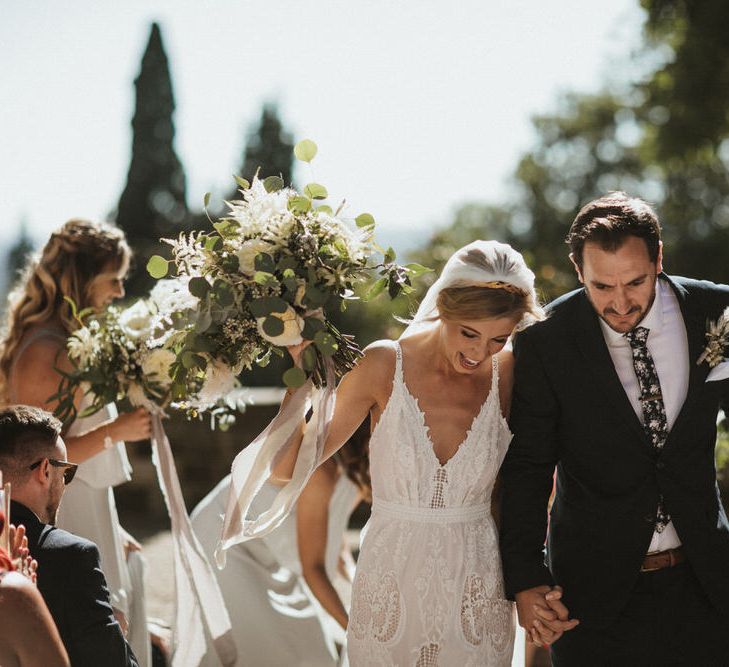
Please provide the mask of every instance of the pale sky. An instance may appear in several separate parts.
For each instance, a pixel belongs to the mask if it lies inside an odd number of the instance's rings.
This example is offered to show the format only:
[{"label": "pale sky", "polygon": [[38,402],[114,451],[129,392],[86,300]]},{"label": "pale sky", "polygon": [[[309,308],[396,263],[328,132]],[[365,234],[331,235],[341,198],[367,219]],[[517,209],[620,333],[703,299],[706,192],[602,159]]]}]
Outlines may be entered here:
[{"label": "pale sky", "polygon": [[0,240],[5,248],[15,240],[20,219],[25,218],[37,243],[71,216],[102,218],[115,207],[125,182],[130,157],[133,86],[152,20],[160,21],[177,103],[175,147],[187,173],[188,203],[197,209],[206,191],[227,192],[240,159],[246,131],[258,118],[264,101],[278,100],[282,117],[297,139],[308,137],[318,142],[320,153],[314,164],[317,180],[325,184],[335,199],[346,197],[353,215],[366,210],[374,214],[383,236],[412,229],[415,242],[426,239],[429,226],[446,224],[458,204],[472,200],[499,202],[508,197],[508,177],[533,139],[529,117],[553,110],[560,90],[595,91],[610,79],[630,77],[626,57],[638,43],[643,14],[636,0],[508,0],[346,0],[306,0],[271,2],[192,0],[73,0],[69,2],[0,0]]}]

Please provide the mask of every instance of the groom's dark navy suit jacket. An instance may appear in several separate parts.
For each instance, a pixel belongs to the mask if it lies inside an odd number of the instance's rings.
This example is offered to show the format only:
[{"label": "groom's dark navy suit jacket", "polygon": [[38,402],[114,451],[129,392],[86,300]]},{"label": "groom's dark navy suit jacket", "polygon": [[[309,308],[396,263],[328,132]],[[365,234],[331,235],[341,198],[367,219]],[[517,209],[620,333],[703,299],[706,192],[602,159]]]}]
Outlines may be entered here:
[{"label": "groom's dark navy suit jacket", "polygon": [[[709,598],[722,613],[729,614],[729,524],[718,492],[714,459],[718,407],[729,409],[729,380],[707,382],[708,364],[695,364],[706,344],[707,319],[716,319],[729,304],[729,286],[661,275],[660,279],[669,281],[678,299],[687,332],[690,370],[687,398],[659,455],[654,451],[616,373],[596,315],[582,288],[562,297],[550,305],[548,318],[519,334],[515,341],[515,381],[510,424],[515,435],[502,468],[501,547],[507,593],[512,598],[517,592],[543,584],[561,584],[571,616],[597,627],[609,624],[626,604],[652,537],[659,494],[663,494],[688,560]],[[556,495],[548,518],[546,509],[556,465]],[[543,550],[548,525],[546,564]]]},{"label": "groom's dark navy suit jacket", "polygon": [[11,501],[11,515],[14,525],[25,525],[31,556],[38,561],[38,588],[55,622],[68,653],[72,667],[138,667],[135,656],[124,638],[120,627],[114,616],[105,579],[99,563],[99,551],[94,543],[50,525],[43,524],[36,515],[22,504]]}]

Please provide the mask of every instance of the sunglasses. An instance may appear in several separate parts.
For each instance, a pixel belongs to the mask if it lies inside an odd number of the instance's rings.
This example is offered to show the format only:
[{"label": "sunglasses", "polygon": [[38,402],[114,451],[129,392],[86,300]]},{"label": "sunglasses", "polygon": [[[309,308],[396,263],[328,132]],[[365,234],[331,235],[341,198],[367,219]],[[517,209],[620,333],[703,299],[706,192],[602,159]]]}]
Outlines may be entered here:
[{"label": "sunglasses", "polygon": [[[51,466],[64,468],[63,475],[64,484],[66,485],[70,484],[74,477],[78,468],[78,464],[66,461],[62,461],[54,459],[48,458],[48,461]],[[30,466],[29,469],[32,470],[40,466],[45,459],[41,459]]]}]

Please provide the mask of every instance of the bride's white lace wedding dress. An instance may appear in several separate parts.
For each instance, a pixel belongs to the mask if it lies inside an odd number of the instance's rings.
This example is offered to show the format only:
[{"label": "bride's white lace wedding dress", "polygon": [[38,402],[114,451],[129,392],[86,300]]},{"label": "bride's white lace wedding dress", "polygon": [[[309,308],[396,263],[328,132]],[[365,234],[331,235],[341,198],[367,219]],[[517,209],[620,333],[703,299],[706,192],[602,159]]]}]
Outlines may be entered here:
[{"label": "bride's white lace wedding dress", "polygon": [[404,382],[401,346],[396,342],[396,365],[391,396],[371,436],[370,453],[373,500],[372,516],[365,529],[352,594],[352,606],[348,630],[348,651],[351,666],[491,667],[510,666],[514,640],[514,607],[504,596],[497,532],[490,510],[490,500],[496,476],[512,436],[501,413],[498,386],[498,363],[494,356],[491,390],[455,455],[442,466],[437,459],[423,413]]}]

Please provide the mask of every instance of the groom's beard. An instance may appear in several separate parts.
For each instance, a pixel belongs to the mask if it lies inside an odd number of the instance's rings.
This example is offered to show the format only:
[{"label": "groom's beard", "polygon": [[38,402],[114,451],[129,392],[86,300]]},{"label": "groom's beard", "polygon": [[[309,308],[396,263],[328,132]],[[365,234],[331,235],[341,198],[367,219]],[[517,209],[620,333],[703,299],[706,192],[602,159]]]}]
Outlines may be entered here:
[{"label": "groom's beard", "polygon": [[618,333],[624,334],[630,331],[640,324],[650,310],[655,300],[657,281],[654,281],[652,290],[646,304],[635,303],[631,305],[627,312],[622,316],[610,307],[604,308],[601,312],[596,306],[591,294],[590,289],[586,287],[585,291],[592,306],[598,315],[610,328]]}]

